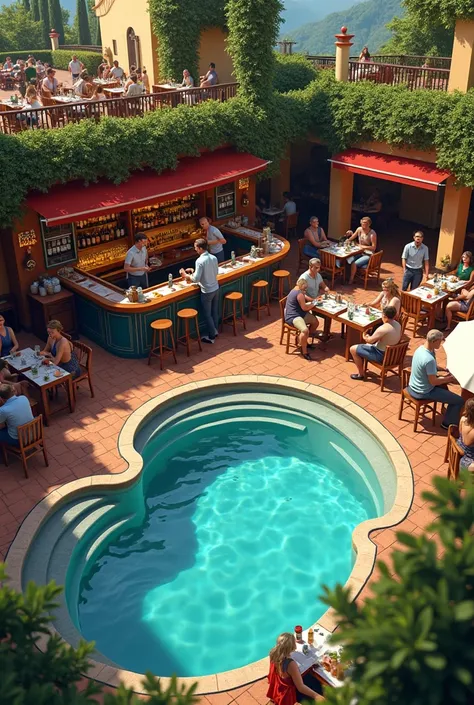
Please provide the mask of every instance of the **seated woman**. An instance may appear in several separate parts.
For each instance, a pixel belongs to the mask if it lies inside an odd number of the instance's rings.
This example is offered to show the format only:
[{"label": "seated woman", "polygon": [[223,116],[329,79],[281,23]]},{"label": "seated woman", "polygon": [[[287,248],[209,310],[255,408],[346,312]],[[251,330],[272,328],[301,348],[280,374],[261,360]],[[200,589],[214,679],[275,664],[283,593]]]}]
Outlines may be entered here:
[{"label": "seated woman", "polygon": [[93,93],[91,99],[93,101],[101,101],[106,100],[106,95],[105,97],[103,85],[98,84],[100,85],[95,85]]},{"label": "seated woman", "polygon": [[74,354],[72,343],[65,338],[62,334],[63,330],[62,324],[56,320],[50,320],[47,329],[48,337],[47,344],[41,352],[46,358],[50,359],[57,365],[72,375],[73,379],[77,378],[81,373],[81,369],[75,353]]},{"label": "seated woman", "polygon": [[474,397],[467,400],[464,409],[464,413],[460,420],[459,428],[460,434],[458,441],[458,444],[464,452],[464,456],[461,458],[460,467],[474,472]]},{"label": "seated woman", "polygon": [[309,257],[319,257],[319,249],[327,247],[331,244],[326,235],[323,229],[319,224],[319,218],[313,215],[310,219],[309,227],[304,231],[304,236],[307,241],[304,246],[303,253]]},{"label": "seated woman", "polygon": [[375,232],[372,228],[372,220],[368,217],[363,217],[360,222],[360,227],[354,232],[350,230],[346,232],[349,241],[358,240],[359,245],[364,247],[364,254],[357,257],[357,259],[352,258],[348,258],[347,263],[351,265],[351,270],[349,284],[353,284],[355,275],[358,268],[366,268],[369,262],[371,255],[377,250],[377,236]]},{"label": "seated woman", "polygon": [[183,80],[181,86],[183,88],[193,88],[194,86],[194,80],[189,71],[190,70],[184,69],[183,72]]},{"label": "seated woman", "polygon": [[471,302],[474,297],[474,288],[469,289],[463,289],[456,299],[447,304],[446,309],[446,315],[447,325],[445,332],[450,331],[452,322],[453,314],[457,312],[467,313]]},{"label": "seated woman", "polygon": [[271,699],[276,705],[293,705],[297,702],[310,699],[324,701],[322,694],[322,687],[319,681],[311,672],[301,675],[296,662],[291,657],[291,653],[296,650],[296,639],[292,633],[283,633],[278,637],[276,645],[269,653],[270,663],[270,668],[268,676],[269,687],[267,693],[267,698]]},{"label": "seated woman", "polygon": [[0,313],[0,357],[6,356],[17,351],[19,347],[18,343],[12,328],[5,326],[5,318]]},{"label": "seated woman", "polygon": [[397,285],[391,277],[382,282],[382,290],[370,304],[369,306],[378,307],[382,310],[387,306],[393,306],[396,310],[397,313],[396,320],[398,320],[401,306],[401,297],[399,289]]},{"label": "seated woman", "polygon": [[469,289],[473,286],[474,282],[474,261],[472,252],[467,251],[462,254],[460,263],[457,269],[452,272],[459,280],[467,282],[467,288]]},{"label": "seated woman", "polygon": [[308,339],[310,335],[314,338],[319,324],[318,319],[311,312],[313,307],[312,298],[306,295],[308,284],[305,279],[301,278],[297,281],[295,288],[288,293],[284,314],[286,323],[296,328],[299,332],[299,341],[301,348],[301,353],[306,360],[312,360],[307,351],[308,343]]}]

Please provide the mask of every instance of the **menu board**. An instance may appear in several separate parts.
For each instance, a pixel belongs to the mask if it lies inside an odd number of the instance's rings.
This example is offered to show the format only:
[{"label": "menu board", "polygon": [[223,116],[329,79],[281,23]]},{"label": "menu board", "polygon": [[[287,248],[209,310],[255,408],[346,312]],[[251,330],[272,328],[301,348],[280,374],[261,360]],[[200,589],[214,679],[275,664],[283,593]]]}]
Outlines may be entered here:
[{"label": "menu board", "polygon": [[216,220],[234,215],[236,212],[235,182],[231,182],[220,186],[215,189],[216,197]]}]

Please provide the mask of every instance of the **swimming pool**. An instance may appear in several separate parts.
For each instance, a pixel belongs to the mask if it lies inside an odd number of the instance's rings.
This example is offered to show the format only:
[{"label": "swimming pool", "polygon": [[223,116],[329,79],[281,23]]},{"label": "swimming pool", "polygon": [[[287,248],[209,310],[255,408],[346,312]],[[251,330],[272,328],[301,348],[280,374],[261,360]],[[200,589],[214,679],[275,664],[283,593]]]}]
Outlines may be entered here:
[{"label": "swimming pool", "polygon": [[[373,546],[367,539],[367,529],[384,526],[381,516],[401,510],[397,475],[393,454],[402,453],[394,440],[385,447],[375,430],[361,421],[361,410],[346,400],[333,404],[337,396],[319,389],[320,395],[283,384],[260,381],[236,383],[219,382],[149,402],[131,416],[122,433],[119,446],[130,465],[124,484],[104,490],[91,487],[70,501],[65,494],[59,506],[43,524],[23,565],[23,585],[30,578],[46,580],[52,577],[66,584],[66,598],[57,623],[58,631],[73,644],[79,635],[96,642],[98,663],[141,674],[148,669],[161,676],[204,677],[245,667],[264,658],[278,634],[299,623],[306,627],[320,620],[326,609],[320,600],[321,586],[352,581],[363,587],[358,558],[370,556],[368,574],[374,558]],[[353,546],[353,536],[365,534],[366,546]]]}]

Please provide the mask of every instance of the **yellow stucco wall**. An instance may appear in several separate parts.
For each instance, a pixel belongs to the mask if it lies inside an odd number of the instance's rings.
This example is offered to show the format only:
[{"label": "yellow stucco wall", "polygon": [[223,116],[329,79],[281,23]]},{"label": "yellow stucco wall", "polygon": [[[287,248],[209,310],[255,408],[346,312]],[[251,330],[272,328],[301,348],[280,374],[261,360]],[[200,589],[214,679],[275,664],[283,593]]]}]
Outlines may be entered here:
[{"label": "yellow stucco wall", "polygon": [[200,75],[204,75],[207,72],[210,61],[215,63],[220,84],[236,81],[232,74],[233,67],[231,58],[227,52],[225,43],[226,33],[218,28],[207,28],[201,34],[201,39],[199,53],[199,63]]},{"label": "yellow stucco wall", "polygon": [[146,66],[151,83],[156,82],[157,63],[156,54],[153,49],[152,33],[147,0],[133,0],[133,4],[128,0],[110,0],[106,2],[96,3],[97,7],[96,13],[99,17],[103,47],[110,47],[113,53],[113,39],[117,45],[117,54],[113,55],[128,74],[129,68],[129,62],[127,42],[127,30],[131,26],[140,39],[141,67]]}]

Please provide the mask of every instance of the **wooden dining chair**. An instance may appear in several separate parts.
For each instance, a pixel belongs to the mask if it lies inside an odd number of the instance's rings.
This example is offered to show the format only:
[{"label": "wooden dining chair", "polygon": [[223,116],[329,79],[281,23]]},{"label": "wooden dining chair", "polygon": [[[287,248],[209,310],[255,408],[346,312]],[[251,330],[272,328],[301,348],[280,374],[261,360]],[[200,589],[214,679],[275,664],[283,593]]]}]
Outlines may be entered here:
[{"label": "wooden dining chair", "polygon": [[409,340],[407,340],[396,345],[387,345],[385,351],[383,361],[380,363],[364,359],[364,372],[367,372],[367,365],[370,364],[381,370],[380,379],[380,391],[383,391],[385,382],[386,375],[390,372],[398,376],[400,380],[400,384],[402,384],[402,378],[403,366],[409,344]]},{"label": "wooden dining chair", "polygon": [[379,285],[382,260],[384,252],[383,250],[375,253],[371,256],[367,265],[365,268],[358,268],[356,271],[355,279],[360,279],[364,281],[364,289],[367,289],[368,281],[371,280],[376,280],[377,285]]},{"label": "wooden dining chair", "polygon": [[292,235],[296,235],[296,231],[298,223],[298,217],[300,213],[296,212],[285,217],[284,222],[283,235],[287,240]]},{"label": "wooden dining chair", "polygon": [[413,408],[415,412],[413,431],[416,432],[419,419],[430,412],[432,416],[432,425],[435,426],[436,422],[436,418],[437,402],[431,399],[416,399],[412,397],[408,390],[408,387],[411,369],[403,369],[402,374],[401,399],[398,419],[401,420],[405,404],[409,408]]},{"label": "wooden dining chair", "polygon": [[282,345],[285,334],[286,336],[286,354],[289,354],[289,350],[291,342],[291,337],[294,336],[294,347],[298,347],[299,337],[299,330],[295,327],[289,324],[285,320],[285,309],[287,298],[286,296],[279,301],[281,322],[281,330],[280,345]]},{"label": "wooden dining chair", "polygon": [[474,319],[474,297],[473,297],[468,308],[467,312],[462,312],[460,311],[453,313],[453,322],[463,322],[470,321]]},{"label": "wooden dining chair", "polygon": [[334,287],[334,282],[336,277],[341,276],[343,279],[345,275],[345,266],[343,261],[340,267],[337,266],[337,257],[328,253],[323,249],[323,248],[319,250],[319,257],[321,261],[321,274],[326,273],[331,277],[331,289],[335,288]]},{"label": "wooden dining chair", "polygon": [[4,463],[8,467],[8,453],[16,456],[21,459],[25,477],[28,478],[27,463],[28,459],[39,453],[43,454],[45,465],[49,466],[48,458],[44,442],[43,416],[40,414],[31,421],[18,427],[18,435],[19,447],[7,444],[2,444]]},{"label": "wooden dining chair", "polygon": [[457,480],[459,475],[460,465],[461,458],[464,456],[464,452],[460,447],[457,442],[459,438],[459,427],[456,425],[449,425],[448,432],[446,450],[444,459],[444,463],[448,463],[447,478],[449,480]]},{"label": "wooden dining chair", "polygon": [[298,244],[298,249],[299,257],[298,262],[297,275],[303,269],[309,267],[309,261],[310,257],[304,253],[304,249],[306,242],[308,242],[306,238],[301,238],[297,240]]},{"label": "wooden dining chair", "polygon": [[401,309],[402,313],[401,318],[402,332],[405,333],[409,321],[413,321],[413,337],[416,338],[420,324],[424,324],[429,319],[429,312],[421,310],[423,303],[421,299],[406,292],[401,292]]},{"label": "wooden dining chair", "polygon": [[73,382],[75,388],[77,388],[78,384],[86,380],[89,386],[91,397],[94,397],[94,392],[92,382],[92,349],[88,346],[80,341],[74,340],[72,343],[74,352],[78,360],[81,370],[81,374]]}]

